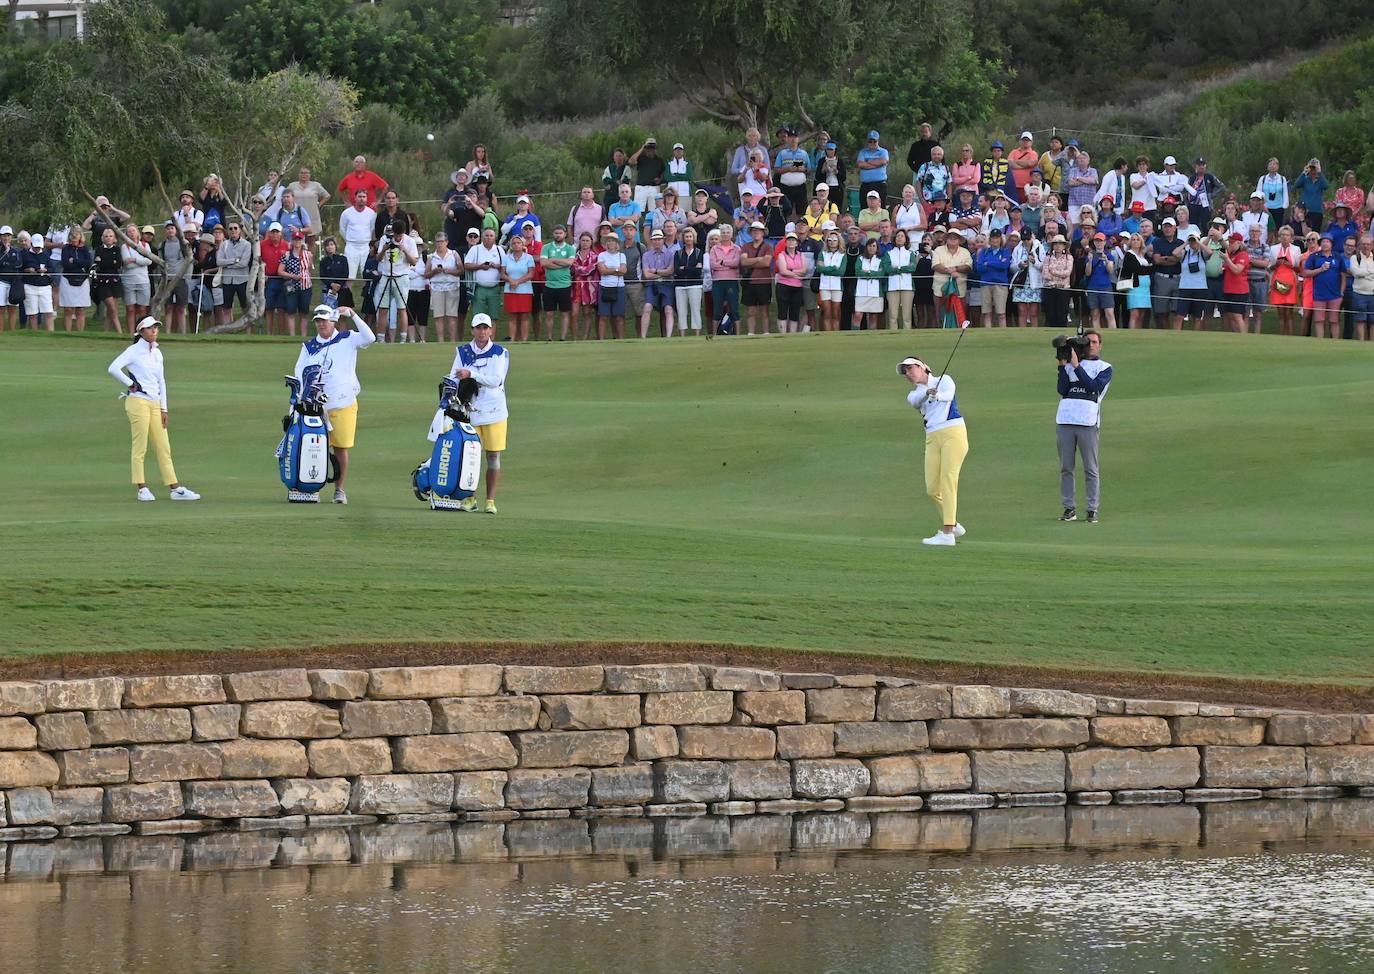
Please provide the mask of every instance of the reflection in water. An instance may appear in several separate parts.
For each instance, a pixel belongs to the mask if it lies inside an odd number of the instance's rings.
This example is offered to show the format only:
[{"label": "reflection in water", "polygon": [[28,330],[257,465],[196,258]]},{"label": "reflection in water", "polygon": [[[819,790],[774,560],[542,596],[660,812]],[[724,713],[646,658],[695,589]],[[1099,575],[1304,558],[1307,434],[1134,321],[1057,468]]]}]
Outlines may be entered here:
[{"label": "reflection in water", "polygon": [[772,971],[983,972],[1367,971],[1374,968],[1374,817],[1367,802],[1283,802],[1204,806],[1006,809],[975,813],[523,821],[506,824],[400,825],[279,835],[259,833],[74,840],[10,845],[0,888],[0,971],[53,972],[549,971],[564,972]]}]

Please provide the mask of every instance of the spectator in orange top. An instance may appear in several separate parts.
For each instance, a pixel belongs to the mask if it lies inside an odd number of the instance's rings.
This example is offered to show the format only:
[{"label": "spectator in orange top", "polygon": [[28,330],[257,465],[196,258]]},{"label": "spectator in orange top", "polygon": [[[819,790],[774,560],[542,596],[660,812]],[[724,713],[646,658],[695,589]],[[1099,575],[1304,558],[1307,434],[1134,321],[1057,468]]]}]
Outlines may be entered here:
[{"label": "spectator in orange top", "polygon": [[1029,181],[1031,170],[1038,167],[1039,155],[1033,147],[1033,139],[1031,131],[1023,131],[1020,136],[1019,146],[1010,152],[1008,159],[1014,183],[1020,200],[1024,200],[1025,196],[1024,189]]},{"label": "spectator in orange top", "polygon": [[367,206],[375,208],[378,196],[388,188],[388,183],[379,175],[367,169],[365,156],[359,154],[353,158],[353,169],[340,180],[337,187],[340,194],[344,199],[352,200],[356,191],[363,190],[367,192]]}]

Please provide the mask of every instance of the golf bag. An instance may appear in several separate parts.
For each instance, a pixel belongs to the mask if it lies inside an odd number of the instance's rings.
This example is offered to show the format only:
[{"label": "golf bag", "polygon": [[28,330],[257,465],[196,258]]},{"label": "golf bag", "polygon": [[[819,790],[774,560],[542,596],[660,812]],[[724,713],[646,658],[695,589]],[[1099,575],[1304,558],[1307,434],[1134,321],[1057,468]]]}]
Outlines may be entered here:
[{"label": "golf bag", "polygon": [[276,451],[280,477],[287,490],[287,501],[294,503],[318,503],[320,490],[333,479],[334,458],[329,447],[327,426],[324,415],[327,398],[324,392],[321,366],[312,365],[305,369],[303,379],[288,375],[284,381],[290,392],[290,408],[282,420],[284,434]]},{"label": "golf bag", "polygon": [[418,500],[429,503],[431,510],[461,510],[461,502],[474,496],[481,474],[483,452],[480,440],[469,420],[470,401],[478,393],[478,384],[473,378],[457,379],[446,375],[439,385],[439,409],[432,424],[429,437],[434,443],[431,455],[417,466],[412,474],[412,488]]}]

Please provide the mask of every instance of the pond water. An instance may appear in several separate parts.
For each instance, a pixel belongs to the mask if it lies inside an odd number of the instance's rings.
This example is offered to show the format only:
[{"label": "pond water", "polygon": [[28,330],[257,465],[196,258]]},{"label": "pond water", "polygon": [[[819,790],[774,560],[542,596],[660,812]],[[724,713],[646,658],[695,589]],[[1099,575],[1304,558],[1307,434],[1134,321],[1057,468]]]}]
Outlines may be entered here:
[{"label": "pond water", "polygon": [[396,825],[296,833],[216,833],[194,836],[138,836],[0,845],[0,971],[49,972],[648,972],[1113,972],[1325,972],[1374,970],[1374,802],[1274,802],[1204,807],[1004,809],[964,814],[831,815]]}]

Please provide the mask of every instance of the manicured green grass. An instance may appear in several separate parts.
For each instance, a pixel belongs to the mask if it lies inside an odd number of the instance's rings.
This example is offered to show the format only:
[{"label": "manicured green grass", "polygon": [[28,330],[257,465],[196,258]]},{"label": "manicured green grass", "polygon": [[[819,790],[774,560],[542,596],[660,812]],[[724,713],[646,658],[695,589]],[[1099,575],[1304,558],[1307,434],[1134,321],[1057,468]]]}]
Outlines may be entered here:
[{"label": "manicured green grass", "polygon": [[689,640],[960,661],[1358,682],[1374,677],[1370,418],[1374,403],[1374,348],[1343,342],[1149,332],[1109,333],[1105,352],[1118,374],[1105,408],[1103,523],[1058,524],[1054,370],[1047,332],[971,331],[952,367],[972,441],[960,498],[967,539],[952,551],[919,545],[938,520],[921,484],[921,427],[892,365],[909,352],[943,363],[953,332],[516,347],[508,386],[513,415],[499,517],[431,513],[411,496],[408,474],[425,454],[436,380],[450,365],[452,348],[434,345],[372,349],[362,355],[362,413],[346,508],[287,506],[272,458],[296,346],[278,340],[165,340],[177,472],[205,497],[199,504],[136,504],[127,481],[127,425],[105,366],[121,347],[114,340],[17,335],[0,338],[0,379],[11,407],[0,478],[7,504],[0,516],[0,648],[10,653],[292,647],[364,642],[543,640]]}]

